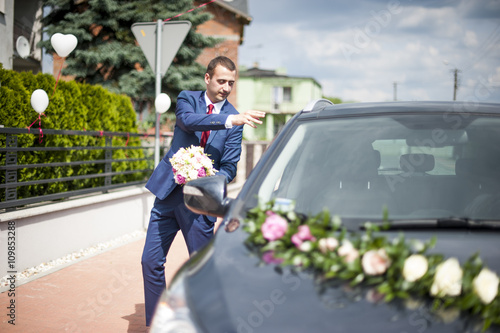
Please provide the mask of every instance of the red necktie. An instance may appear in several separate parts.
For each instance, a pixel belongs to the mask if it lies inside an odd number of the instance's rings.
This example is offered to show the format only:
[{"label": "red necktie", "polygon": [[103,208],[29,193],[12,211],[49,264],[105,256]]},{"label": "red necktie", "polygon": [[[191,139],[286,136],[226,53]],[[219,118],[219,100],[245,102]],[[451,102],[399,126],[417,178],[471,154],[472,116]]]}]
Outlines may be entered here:
[{"label": "red necktie", "polygon": [[[206,144],[210,133],[210,131],[203,131],[202,134],[200,142],[201,147],[205,147]],[[207,114],[212,114],[212,113],[214,106],[215,105],[211,104],[208,106],[208,110]]]}]

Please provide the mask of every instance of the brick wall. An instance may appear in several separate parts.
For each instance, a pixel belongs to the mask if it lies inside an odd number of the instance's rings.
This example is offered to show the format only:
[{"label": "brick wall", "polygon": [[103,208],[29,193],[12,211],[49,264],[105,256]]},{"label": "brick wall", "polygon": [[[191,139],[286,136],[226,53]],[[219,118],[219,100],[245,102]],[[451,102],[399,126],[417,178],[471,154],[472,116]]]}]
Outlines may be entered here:
[{"label": "brick wall", "polygon": [[[214,16],[213,19],[202,24],[197,27],[197,32],[207,36],[225,39],[213,48],[205,49],[196,61],[206,67],[212,58],[222,55],[232,59],[238,68],[238,49],[241,42],[241,33],[243,30],[243,23],[237,18],[235,14],[214,4],[207,7],[207,10]],[[237,109],[237,96],[238,88],[237,83],[228,99]]]}]

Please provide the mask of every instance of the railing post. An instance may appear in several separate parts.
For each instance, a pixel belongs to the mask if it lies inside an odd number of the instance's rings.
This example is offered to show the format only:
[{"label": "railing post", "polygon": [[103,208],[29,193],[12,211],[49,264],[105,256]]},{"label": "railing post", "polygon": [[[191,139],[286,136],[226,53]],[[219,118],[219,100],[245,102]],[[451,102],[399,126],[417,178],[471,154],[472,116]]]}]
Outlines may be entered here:
[{"label": "railing post", "polygon": [[[106,159],[105,168],[105,173],[111,173],[112,171],[112,150],[110,149],[106,149],[105,152],[105,161]],[[105,175],[105,186],[110,186],[112,183],[112,177],[111,175],[107,175],[106,177]],[[112,147],[112,137],[106,137],[105,139],[105,143],[106,147]]]},{"label": "railing post", "polygon": [[[10,151],[6,153],[6,161],[5,163],[7,168],[5,172],[5,182],[7,186],[5,190],[5,200],[8,201],[17,200],[17,186],[9,187],[8,184],[11,183],[17,183],[17,169],[9,169],[8,166],[17,165],[17,149],[16,151],[10,152]],[[13,135],[7,134],[6,137],[6,148],[17,148],[17,135]]]},{"label": "railing post", "polygon": [[249,141],[246,145],[246,160],[245,175],[245,179],[247,179],[254,166],[254,150],[255,144],[250,142]]}]

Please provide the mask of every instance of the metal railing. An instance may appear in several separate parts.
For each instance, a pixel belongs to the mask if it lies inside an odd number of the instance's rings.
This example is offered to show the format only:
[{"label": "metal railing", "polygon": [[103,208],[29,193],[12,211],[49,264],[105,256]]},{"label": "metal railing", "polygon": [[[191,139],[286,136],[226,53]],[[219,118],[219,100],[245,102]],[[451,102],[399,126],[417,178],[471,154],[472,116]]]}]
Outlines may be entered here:
[{"label": "metal railing", "polygon": [[[145,184],[154,167],[154,136],[150,138],[145,133],[135,133],[65,130],[38,129],[0,128],[0,137],[5,138],[5,147],[0,147],[0,153],[6,155],[0,159],[5,161],[0,167],[0,175],[4,172],[5,182],[0,184],[0,193],[4,189],[4,195],[0,204],[0,213],[27,207],[37,204],[100,192],[104,193],[117,188],[128,186]],[[24,134],[47,136],[53,135],[74,136],[89,136],[105,138],[105,145],[93,146],[52,147],[50,146],[34,145],[30,147],[18,147],[18,136]],[[27,179],[19,179],[18,175],[20,170],[27,169],[35,169],[63,167],[78,168],[85,165],[92,166],[94,173],[67,176],[63,177],[31,180]],[[29,196],[19,198],[18,193],[20,188],[27,186],[35,186],[46,184],[79,182],[86,181],[95,183],[88,187],[41,195]],[[61,162],[18,164],[18,155],[22,153],[36,153],[39,152],[64,152],[68,155]],[[103,158],[97,159],[84,159],[75,161],[70,155],[80,151],[104,151]],[[133,169],[118,171],[113,171],[113,165],[120,163],[140,162],[145,161],[148,167],[141,169]],[[127,158],[113,158],[113,152],[119,150],[127,151],[136,150],[144,150],[139,158]],[[114,176],[137,174],[138,180],[113,183]],[[113,137],[123,137],[127,139],[125,146],[113,146]],[[171,134],[161,135],[162,141],[160,149],[165,149],[170,142]],[[141,146],[126,145],[131,137],[141,137]],[[96,179],[104,179],[100,181],[91,181]],[[101,186],[94,186],[99,182]]]}]

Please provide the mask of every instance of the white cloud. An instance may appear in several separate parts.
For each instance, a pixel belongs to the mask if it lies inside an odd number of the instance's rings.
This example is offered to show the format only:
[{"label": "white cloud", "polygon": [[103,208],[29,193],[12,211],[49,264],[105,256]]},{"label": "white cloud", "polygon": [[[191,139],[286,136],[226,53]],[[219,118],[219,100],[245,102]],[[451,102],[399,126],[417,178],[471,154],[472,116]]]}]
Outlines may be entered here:
[{"label": "white cloud", "polygon": [[500,67],[496,67],[496,68],[493,72],[488,78],[488,82],[491,83],[489,84],[495,87],[500,87]]},{"label": "white cloud", "polygon": [[[434,2],[427,4],[414,1],[410,3],[400,2],[400,6],[391,12],[388,2],[367,1],[350,3],[320,0],[309,0],[307,6],[288,5],[286,1],[276,0],[282,10],[279,15],[279,20],[273,20],[266,0],[252,0],[254,21],[245,30],[245,42],[240,51],[240,63],[250,65],[257,59],[260,63],[261,68],[272,69],[285,66],[289,75],[312,77],[321,82],[325,95],[345,100],[368,101],[385,101],[393,99],[393,83],[398,81],[398,100],[450,100],[453,95],[453,77],[451,71],[455,68],[461,69],[462,85],[458,96],[472,95],[479,76],[500,82],[500,27],[497,19],[477,18],[480,8],[464,6],[465,0],[460,3],[450,2]],[[489,100],[500,100],[500,86],[489,95]],[[265,15],[266,23],[259,24],[259,13]],[[473,12],[477,16],[472,20],[465,16]],[[262,44],[261,48],[251,47]]]},{"label": "white cloud", "polygon": [[380,89],[368,88],[363,88],[362,84],[358,89],[346,88],[341,90],[342,95],[342,99],[346,101],[352,101],[359,102],[361,101],[366,102],[389,101],[393,100],[392,96],[385,90]]},{"label": "white cloud", "polygon": [[411,100],[429,100],[430,98],[429,94],[427,90],[428,89],[421,88],[417,88],[415,89],[411,89],[409,93],[410,98],[408,99]]},{"label": "white cloud", "polygon": [[464,44],[468,47],[476,47],[478,44],[477,36],[476,35],[474,31],[473,31],[467,30],[464,37]]},{"label": "white cloud", "polygon": [[429,46],[429,51],[430,55],[432,55],[434,57],[439,57],[439,50],[436,48],[432,46]]},{"label": "white cloud", "polygon": [[404,10],[404,15],[396,16],[398,28],[417,33],[420,31],[431,33],[437,37],[451,38],[461,31],[460,20],[456,9],[451,7],[436,8],[414,7],[409,7]]}]

